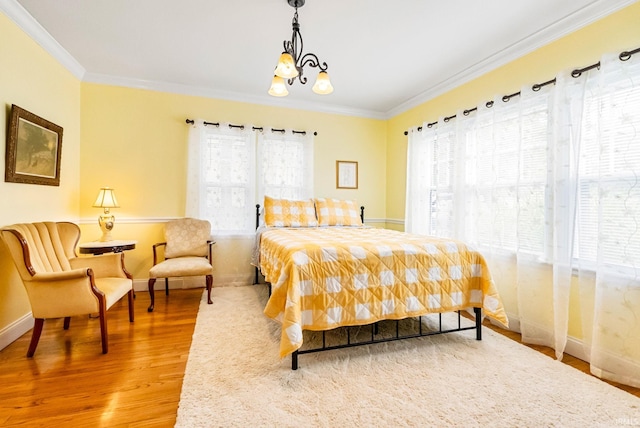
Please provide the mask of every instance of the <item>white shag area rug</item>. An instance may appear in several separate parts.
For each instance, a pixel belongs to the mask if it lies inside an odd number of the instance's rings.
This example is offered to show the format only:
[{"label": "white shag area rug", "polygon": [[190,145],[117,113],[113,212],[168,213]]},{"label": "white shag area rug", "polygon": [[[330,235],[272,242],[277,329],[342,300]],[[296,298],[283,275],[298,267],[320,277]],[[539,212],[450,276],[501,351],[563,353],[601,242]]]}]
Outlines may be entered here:
[{"label": "white shag area rug", "polygon": [[618,427],[640,426],[640,399],[485,328],[482,341],[475,341],[475,330],[304,355],[299,356],[300,369],[292,371],[290,358],[280,359],[278,354],[280,326],[262,313],[267,297],[266,286],[254,286],[213,288],[213,305],[208,305],[204,296],[201,303],[185,374],[176,423],[177,427],[389,427],[407,426],[426,427],[464,426],[469,427]]}]

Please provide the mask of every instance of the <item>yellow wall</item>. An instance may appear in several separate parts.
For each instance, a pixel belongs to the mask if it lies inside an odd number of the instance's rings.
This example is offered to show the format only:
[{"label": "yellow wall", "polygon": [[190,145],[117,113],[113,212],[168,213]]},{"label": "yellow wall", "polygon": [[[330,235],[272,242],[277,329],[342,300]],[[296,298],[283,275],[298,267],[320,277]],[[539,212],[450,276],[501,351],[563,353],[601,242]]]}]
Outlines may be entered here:
[{"label": "yellow wall", "polygon": [[[127,266],[135,278],[146,278],[151,264],[151,245],[162,238],[161,222],[169,218],[184,216],[185,205],[187,140],[189,127],[184,120],[199,118],[208,121],[313,131],[318,132],[314,144],[314,195],[321,196],[355,199],[366,207],[368,218],[385,218],[386,121],[281,108],[146,90],[87,83],[82,83],[82,147],[80,214],[83,219],[83,240],[95,240],[101,235],[95,220],[101,211],[91,207],[99,188],[107,185],[114,188],[121,208],[111,210],[117,219],[113,234],[115,239],[134,239],[138,241],[136,249],[127,253]],[[335,160],[358,160],[359,172],[359,186],[358,190],[336,189],[335,180]],[[233,250],[222,241],[213,249],[221,255]]]},{"label": "yellow wall", "polygon": [[[553,78],[562,70],[579,68],[598,62],[604,53],[625,51],[640,47],[640,1],[626,8],[533,52],[397,116],[388,121],[387,150],[387,204],[386,215],[388,219],[404,219],[405,210],[407,137],[403,132],[412,127],[421,125],[475,106],[500,96],[517,92],[522,86],[545,82]],[[518,315],[515,281],[515,263],[499,261],[491,266],[508,314]],[[569,334],[574,337],[582,337],[581,317],[579,311],[577,286],[572,288]]]},{"label": "yellow wall", "polygon": [[[0,134],[6,142],[7,123],[13,103],[62,127],[63,131],[60,180],[60,187],[15,183],[0,182],[0,226],[21,222],[41,220],[78,220],[80,144],[80,83],[70,72],[47,53],[8,18],[0,12],[0,56],[2,63],[0,70]],[[8,326],[30,313],[30,307],[22,284],[4,245],[0,243],[0,334]],[[3,148],[0,154],[4,161],[5,152]]]}]

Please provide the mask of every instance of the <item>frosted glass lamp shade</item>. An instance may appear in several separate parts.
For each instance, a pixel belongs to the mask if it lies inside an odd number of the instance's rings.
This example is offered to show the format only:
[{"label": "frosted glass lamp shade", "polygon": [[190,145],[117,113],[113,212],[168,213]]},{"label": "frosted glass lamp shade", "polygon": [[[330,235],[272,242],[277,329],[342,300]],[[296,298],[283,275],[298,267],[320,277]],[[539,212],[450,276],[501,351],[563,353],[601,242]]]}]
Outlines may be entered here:
[{"label": "frosted glass lamp shade", "polygon": [[281,77],[274,75],[271,86],[268,93],[273,96],[282,97],[288,95],[288,91],[284,79]]},{"label": "frosted glass lamp shade", "polygon": [[329,94],[333,92],[333,87],[331,83],[327,72],[321,71],[318,75],[317,79],[312,89],[315,93],[323,95],[325,94]]},{"label": "frosted glass lamp shade", "polygon": [[280,57],[277,65],[274,74],[284,79],[291,79],[297,77],[299,74],[292,56],[288,52],[283,52]]}]

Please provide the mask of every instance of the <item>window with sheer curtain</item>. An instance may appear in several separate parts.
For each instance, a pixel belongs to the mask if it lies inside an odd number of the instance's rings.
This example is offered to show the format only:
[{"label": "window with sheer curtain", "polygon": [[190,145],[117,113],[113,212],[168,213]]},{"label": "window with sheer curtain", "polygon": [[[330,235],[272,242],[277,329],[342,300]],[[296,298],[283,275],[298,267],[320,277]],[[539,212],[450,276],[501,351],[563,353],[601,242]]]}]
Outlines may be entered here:
[{"label": "window with sheer curtain", "polygon": [[[640,124],[634,114],[640,110],[640,90],[629,80],[604,97],[593,88],[602,82],[593,78],[585,88],[580,123],[570,125],[575,138],[580,135],[580,150],[577,155],[574,145],[555,149],[549,143],[551,128],[549,90],[518,100],[512,100],[496,107],[479,107],[476,115],[448,121],[415,133],[409,154],[408,198],[407,213],[413,212],[422,222],[408,221],[408,229],[437,236],[462,236],[479,246],[508,252],[525,251],[544,260],[550,258],[552,233],[547,230],[553,223],[553,197],[577,198],[575,227],[581,231],[579,240],[575,240],[571,257],[596,263],[599,218],[606,218],[608,227],[603,229],[608,237],[602,261],[608,264],[631,267],[640,265],[640,241],[630,243],[627,234],[638,227],[629,212],[635,210],[640,202],[640,183],[636,183],[640,169]],[[553,162],[575,162],[579,169],[567,182],[554,184]],[[455,216],[461,203],[474,218],[465,217],[462,226]],[[575,186],[576,194],[569,196],[571,186]],[[548,159],[555,154],[561,159]],[[421,169],[416,165],[430,165]],[[575,82],[583,87],[585,82]]]},{"label": "window with sheer curtain", "polygon": [[[610,268],[634,269],[640,266],[640,240],[636,235],[640,233],[637,215],[640,210],[640,101],[640,82],[636,83],[624,74],[616,72],[617,76],[607,76],[609,81],[604,83],[611,86],[609,91],[603,94],[596,90],[597,80],[590,82],[585,92],[583,117],[581,131],[581,145],[578,188],[579,196],[579,226],[581,239],[575,244],[575,254],[577,258],[595,265],[599,262]],[[598,244],[602,259],[598,260]],[[635,77],[640,81],[640,76]]]},{"label": "window with sheer curtain", "polygon": [[259,160],[258,169],[258,200],[262,201],[265,195],[275,198],[298,200],[313,197],[313,136],[299,132],[287,131],[283,132],[270,130],[258,135],[258,156]]},{"label": "window with sheer curtain", "polygon": [[289,130],[277,131],[259,131],[250,126],[240,127],[222,123],[218,126],[205,124],[201,121],[195,121],[190,130],[189,143],[186,215],[209,220],[212,225],[212,231],[218,235],[241,235],[252,234],[255,230],[255,205],[261,204],[265,194],[277,198],[297,199],[311,197],[313,189],[313,135]]},{"label": "window with sheer curtain", "polygon": [[571,287],[577,287],[582,318],[584,358],[590,360],[592,373],[617,382],[640,386],[640,320],[636,315],[640,309],[640,113],[640,54],[622,62],[617,55],[605,55],[598,69],[592,69],[575,78],[568,72],[558,74],[553,85],[546,85],[536,91],[527,86],[507,102],[497,99],[468,114],[460,112],[451,120],[440,119],[435,126],[424,125],[422,131],[414,129],[409,133],[405,230],[412,232],[463,239],[481,250],[497,270],[516,280],[503,281],[501,277],[494,278],[499,287],[517,295],[517,312],[523,340],[553,347],[559,360],[567,344]]}]

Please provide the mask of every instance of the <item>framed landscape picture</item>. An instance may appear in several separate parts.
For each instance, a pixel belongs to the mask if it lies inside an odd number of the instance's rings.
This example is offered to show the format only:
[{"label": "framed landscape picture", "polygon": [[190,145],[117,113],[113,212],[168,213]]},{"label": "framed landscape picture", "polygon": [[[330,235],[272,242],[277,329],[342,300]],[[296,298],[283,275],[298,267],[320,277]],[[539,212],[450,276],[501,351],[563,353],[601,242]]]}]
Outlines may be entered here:
[{"label": "framed landscape picture", "polygon": [[60,167],[62,144],[63,128],[13,104],[12,106],[9,127],[7,137],[5,165],[5,181],[10,182],[59,186],[60,182]]}]

